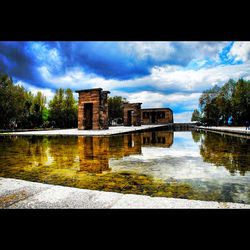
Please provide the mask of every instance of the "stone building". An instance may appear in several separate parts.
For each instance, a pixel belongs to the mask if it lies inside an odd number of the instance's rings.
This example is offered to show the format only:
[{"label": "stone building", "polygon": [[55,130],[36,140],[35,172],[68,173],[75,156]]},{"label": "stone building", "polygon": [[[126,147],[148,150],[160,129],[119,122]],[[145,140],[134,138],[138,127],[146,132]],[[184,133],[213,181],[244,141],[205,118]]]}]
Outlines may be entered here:
[{"label": "stone building", "polygon": [[141,109],[141,124],[145,125],[146,124],[160,124],[173,123],[173,113],[171,109],[169,108],[154,108],[150,109]]},{"label": "stone building", "polygon": [[91,129],[95,130],[108,129],[109,125],[108,124],[108,108],[107,95],[111,92],[107,91],[103,91],[102,88],[97,88],[93,89],[77,90],[74,92],[79,93],[79,98],[78,121],[78,129],[81,130],[86,130]]},{"label": "stone building", "polygon": [[141,126],[141,104],[143,103],[124,103],[124,126]]}]

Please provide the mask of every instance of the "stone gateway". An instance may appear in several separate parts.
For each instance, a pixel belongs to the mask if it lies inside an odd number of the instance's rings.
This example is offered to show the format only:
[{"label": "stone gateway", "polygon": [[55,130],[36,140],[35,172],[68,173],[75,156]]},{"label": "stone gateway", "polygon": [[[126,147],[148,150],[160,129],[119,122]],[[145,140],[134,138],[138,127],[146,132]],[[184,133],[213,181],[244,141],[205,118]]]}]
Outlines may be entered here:
[{"label": "stone gateway", "polygon": [[78,129],[81,130],[92,130],[90,129],[96,130],[107,129],[109,128],[108,119],[108,108],[107,95],[111,92],[107,91],[103,91],[102,88],[97,88],[93,89],[77,90],[74,92],[79,93],[79,97],[78,120]]},{"label": "stone gateway", "polygon": [[141,104],[143,103],[124,103],[124,126],[141,126]]}]

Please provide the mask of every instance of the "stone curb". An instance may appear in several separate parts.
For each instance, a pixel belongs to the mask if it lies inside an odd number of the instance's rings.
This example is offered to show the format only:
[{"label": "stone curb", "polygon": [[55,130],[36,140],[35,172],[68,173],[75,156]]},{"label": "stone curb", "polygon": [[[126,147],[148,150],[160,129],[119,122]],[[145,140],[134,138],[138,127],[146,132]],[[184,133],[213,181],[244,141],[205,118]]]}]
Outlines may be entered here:
[{"label": "stone curb", "polygon": [[114,209],[127,208],[125,209],[146,208],[146,209],[153,208],[160,208],[171,209],[175,208],[188,209],[196,209],[209,208],[213,209],[218,208],[227,208],[231,209],[236,208],[250,208],[250,205],[246,204],[224,202],[206,201],[171,198],[159,197],[153,197],[142,195],[126,194],[93,190],[75,188],[27,181],[0,177],[0,208],[5,209],[69,209],[82,209],[86,208],[95,209],[101,209],[99,208],[107,209],[109,208]]}]

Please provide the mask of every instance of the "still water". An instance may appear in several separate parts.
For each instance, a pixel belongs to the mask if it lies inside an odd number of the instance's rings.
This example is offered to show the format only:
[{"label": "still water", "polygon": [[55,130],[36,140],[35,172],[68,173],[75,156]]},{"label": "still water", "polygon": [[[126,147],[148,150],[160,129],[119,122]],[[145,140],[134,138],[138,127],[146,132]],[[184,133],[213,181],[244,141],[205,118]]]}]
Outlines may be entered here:
[{"label": "still water", "polygon": [[168,197],[216,201],[250,203],[250,140],[246,138],[201,131],[155,131],[153,132],[136,133],[108,137],[60,136],[0,136],[0,176],[5,177],[82,188],[116,192]]}]

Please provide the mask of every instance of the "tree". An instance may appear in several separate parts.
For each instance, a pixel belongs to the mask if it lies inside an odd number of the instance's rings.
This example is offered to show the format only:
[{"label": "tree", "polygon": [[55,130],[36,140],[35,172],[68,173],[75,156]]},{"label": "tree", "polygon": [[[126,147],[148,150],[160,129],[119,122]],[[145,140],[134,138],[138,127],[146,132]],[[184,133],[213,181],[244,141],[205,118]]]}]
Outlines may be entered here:
[{"label": "tree", "polygon": [[194,121],[201,122],[201,118],[202,120],[200,112],[196,109],[195,109],[192,115],[191,120],[192,121]]},{"label": "tree", "polygon": [[232,95],[235,89],[235,84],[236,84],[234,80],[230,79],[228,82],[223,85],[217,97],[216,98],[216,102],[219,110],[220,124],[221,125],[227,125],[228,123],[228,121],[232,114],[232,108],[231,101]]},{"label": "tree", "polygon": [[74,99],[72,90],[68,88],[66,91],[64,89],[60,88],[61,89],[57,89],[53,99],[49,104],[50,112],[50,121],[57,127],[62,128],[66,127],[68,128],[73,127],[77,127],[77,123],[78,107],[77,103]]},{"label": "tree", "polygon": [[[245,125],[246,120],[250,120],[250,82],[240,78],[237,82],[231,79],[221,87],[215,86],[211,89],[203,91],[201,96],[199,100],[201,122],[208,125],[227,125],[230,118],[232,125]],[[194,110],[192,117],[192,121],[199,119],[198,110]]]},{"label": "tree", "polygon": [[63,101],[63,109],[65,126],[69,128],[78,126],[77,125],[78,109],[77,103],[74,99],[73,97],[73,93],[71,89],[69,87],[65,92],[65,97]]},{"label": "tree", "polygon": [[23,87],[18,85],[14,85],[14,84],[11,76],[9,79],[8,74],[0,74],[0,127],[5,129],[9,128],[9,124],[13,121],[17,122],[15,123],[20,123],[25,115],[25,106],[26,104],[25,91]]},{"label": "tree", "polygon": [[203,91],[203,92],[199,100],[199,107],[200,105],[202,120],[201,118],[202,123],[204,123],[208,125],[217,125],[218,123],[219,113],[215,98],[218,96],[220,89],[216,84],[212,89],[207,90]]},{"label": "tree", "polygon": [[113,119],[120,118],[122,121],[123,117],[123,105],[125,101],[126,103],[126,99],[121,97],[122,96],[115,96],[113,97],[108,97],[108,105],[109,119],[110,123]]},{"label": "tree", "polygon": [[232,110],[233,124],[238,125],[245,125],[246,120],[250,120],[250,81],[246,81],[241,78],[237,81],[236,86],[232,94],[231,103],[232,101]]},{"label": "tree", "polygon": [[33,102],[31,107],[31,111],[32,115],[33,126],[38,127],[42,126],[44,121],[43,118],[43,113],[47,111],[43,111],[47,108],[45,107],[46,101],[46,96],[45,96],[39,91],[38,91],[36,96],[34,97]]},{"label": "tree", "polygon": [[63,102],[62,104],[63,98],[63,96],[64,90],[60,88],[59,91],[57,88],[53,100],[49,102],[50,114],[51,122],[53,125],[54,123],[56,127],[63,127],[63,117],[62,109]]}]

